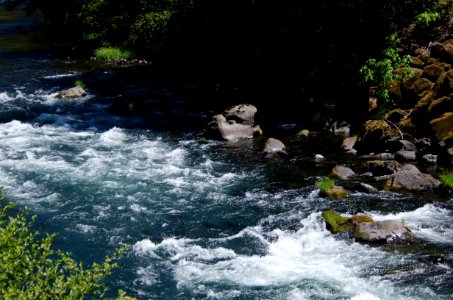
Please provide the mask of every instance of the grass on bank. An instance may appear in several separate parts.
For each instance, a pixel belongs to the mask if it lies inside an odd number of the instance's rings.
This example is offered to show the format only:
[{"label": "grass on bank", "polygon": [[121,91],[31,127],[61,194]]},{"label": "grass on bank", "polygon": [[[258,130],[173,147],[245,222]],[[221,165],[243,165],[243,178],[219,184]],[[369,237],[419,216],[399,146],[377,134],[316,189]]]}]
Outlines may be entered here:
[{"label": "grass on bank", "polygon": [[131,51],[126,50],[122,50],[118,48],[112,47],[102,47],[95,50],[95,54],[96,58],[101,59],[112,60],[129,59],[133,57],[133,55]]},{"label": "grass on bank", "polygon": [[334,179],[329,178],[325,177],[318,180],[315,184],[317,188],[319,188],[321,193],[326,193],[326,192],[334,187],[336,183]]},{"label": "grass on bank", "polygon": [[453,174],[451,171],[450,173],[446,173],[440,176],[440,179],[442,183],[451,188],[453,188]]}]

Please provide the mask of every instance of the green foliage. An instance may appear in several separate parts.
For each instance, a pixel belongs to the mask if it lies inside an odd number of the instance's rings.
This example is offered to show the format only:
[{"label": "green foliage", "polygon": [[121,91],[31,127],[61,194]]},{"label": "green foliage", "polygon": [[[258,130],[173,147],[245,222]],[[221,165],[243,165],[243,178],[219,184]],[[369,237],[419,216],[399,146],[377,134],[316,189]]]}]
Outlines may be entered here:
[{"label": "green foliage", "polygon": [[326,192],[335,186],[336,183],[334,179],[329,178],[325,177],[320,179],[315,183],[316,187],[320,189],[321,193],[325,193]]},{"label": "green foliage", "polygon": [[432,12],[426,11],[416,16],[417,23],[424,28],[428,28],[434,23],[440,20],[442,18],[441,17],[440,13],[436,12]]},{"label": "green foliage", "polygon": [[397,45],[401,42],[396,34],[391,34],[386,40],[387,44],[387,48],[382,51],[382,59],[378,60],[374,58],[368,59],[364,66],[359,71],[362,77],[362,81],[370,85],[374,91],[374,95],[380,103],[379,106],[385,109],[389,109],[395,106],[396,104],[391,98],[389,92],[390,87],[413,76],[413,72],[408,66],[412,61],[412,57],[408,55],[401,56],[398,52]]},{"label": "green foliage", "polygon": [[332,101],[328,101],[325,103],[320,107],[319,108],[317,112],[313,114],[313,122],[314,126],[322,129],[326,129],[330,127],[334,121],[334,117],[333,117],[335,113],[337,103]]},{"label": "green foliage", "polygon": [[[74,260],[69,253],[59,251],[55,252],[52,248],[52,244],[55,234],[47,235],[41,239],[39,232],[34,232],[30,229],[35,217],[28,221],[24,210],[13,217],[11,211],[14,206],[11,202],[0,208],[0,299],[83,299],[87,297],[99,299],[104,299],[107,288],[102,279],[111,274],[112,270],[118,267],[112,260],[120,255],[126,248],[120,248],[113,257],[106,257],[103,263],[93,263],[89,269],[83,268],[82,263]],[[130,299],[120,290],[118,299]],[[0,202],[4,204],[4,197],[0,196]]]},{"label": "green foliage", "polygon": [[440,178],[441,182],[447,186],[450,186],[448,187],[453,188],[453,173],[449,172],[451,173],[446,173],[441,175]]},{"label": "green foliage", "polygon": [[453,1],[449,0],[437,0],[428,2],[425,8],[421,13],[416,16],[416,20],[419,25],[423,28],[429,28],[434,24],[439,21],[444,17],[451,17],[453,8]]},{"label": "green foliage", "polygon": [[74,83],[74,85],[78,87],[85,88],[86,86],[86,84],[82,81],[80,80],[76,80]]},{"label": "green foliage", "polygon": [[137,47],[138,46],[144,48],[149,51],[156,53],[160,53],[165,42],[165,38],[168,31],[169,23],[172,16],[172,12],[167,10],[162,12],[150,12],[139,17],[132,26],[131,34],[128,42]]},{"label": "green foliage", "polygon": [[122,50],[118,48],[112,47],[102,47],[95,50],[95,55],[97,58],[110,60],[129,59],[132,57],[132,52],[126,50]]}]

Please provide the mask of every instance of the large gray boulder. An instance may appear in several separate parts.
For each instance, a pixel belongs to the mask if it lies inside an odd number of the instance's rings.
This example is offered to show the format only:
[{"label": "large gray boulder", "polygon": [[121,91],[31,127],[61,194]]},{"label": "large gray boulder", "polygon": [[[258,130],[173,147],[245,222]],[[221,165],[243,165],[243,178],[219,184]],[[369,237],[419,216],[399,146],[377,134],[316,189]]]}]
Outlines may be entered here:
[{"label": "large gray boulder", "polygon": [[244,124],[238,123],[234,120],[228,121],[223,115],[219,114],[213,117],[213,121],[216,125],[223,139],[227,140],[231,140],[246,139],[253,138],[254,131],[253,127],[249,124]]},{"label": "large gray boulder", "polygon": [[427,191],[435,189],[439,187],[441,183],[439,180],[428,174],[423,173],[415,166],[410,164],[406,164],[390,178],[389,178],[385,184],[385,187],[391,190],[402,190],[418,192],[421,191]]},{"label": "large gray boulder", "polygon": [[223,115],[229,120],[234,120],[240,123],[245,123],[249,124],[253,126],[255,121],[254,120],[255,115],[257,111],[257,109],[254,105],[248,104],[239,104],[241,105],[236,105],[231,107],[223,112]]},{"label": "large gray boulder", "polygon": [[257,111],[256,107],[250,104],[241,104],[229,108],[222,113],[215,115],[209,124],[207,129],[204,133],[204,137],[208,138],[230,140],[249,139],[255,136],[260,136],[263,134],[259,125],[255,126],[254,117]]},{"label": "large gray boulder", "polygon": [[394,220],[386,220],[384,221],[364,222],[356,225],[354,229],[354,236],[357,240],[367,242],[388,243],[392,244],[399,243],[403,243],[413,241],[414,237],[411,231],[407,228],[401,222]]}]

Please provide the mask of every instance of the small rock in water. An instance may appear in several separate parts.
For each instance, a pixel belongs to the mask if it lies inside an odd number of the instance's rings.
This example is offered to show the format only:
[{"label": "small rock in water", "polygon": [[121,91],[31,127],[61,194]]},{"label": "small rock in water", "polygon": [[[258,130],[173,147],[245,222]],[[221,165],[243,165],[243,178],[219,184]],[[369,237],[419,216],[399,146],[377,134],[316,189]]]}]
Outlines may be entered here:
[{"label": "small rock in water", "polygon": [[310,133],[309,130],[305,129],[300,130],[297,134],[297,136],[303,136],[307,137],[309,134]]},{"label": "small rock in water", "polygon": [[285,153],[285,145],[280,140],[273,138],[269,138],[266,142],[263,151],[267,153]]},{"label": "small rock in water", "polygon": [[61,91],[60,93],[55,96],[56,98],[61,99],[70,99],[75,98],[82,97],[87,95],[87,92],[81,87],[77,86],[66,90]]},{"label": "small rock in water", "polygon": [[324,156],[320,154],[316,154],[314,157],[315,162],[321,162],[325,160],[325,157]]}]

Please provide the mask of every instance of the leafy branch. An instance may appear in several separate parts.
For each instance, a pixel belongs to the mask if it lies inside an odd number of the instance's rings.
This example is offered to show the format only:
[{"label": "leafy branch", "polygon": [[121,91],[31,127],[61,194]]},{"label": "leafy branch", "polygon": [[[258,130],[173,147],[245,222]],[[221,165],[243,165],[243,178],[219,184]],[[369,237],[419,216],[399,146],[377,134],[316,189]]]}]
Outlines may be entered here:
[{"label": "leafy branch", "polygon": [[[41,238],[39,233],[30,229],[36,217],[32,217],[31,221],[27,220],[25,210],[11,217],[14,206],[11,202],[0,207],[0,264],[0,299],[87,299],[88,295],[92,299],[104,299],[107,288],[103,281],[118,265],[112,261],[123,253],[127,246],[120,248],[113,257],[106,256],[104,262],[92,264],[90,268],[84,268],[81,262],[74,260],[71,254],[60,251],[54,252],[52,244],[56,234],[47,235]],[[123,291],[119,291],[118,298],[123,300],[132,299],[126,296]],[[2,205],[5,199],[0,190],[0,202]]]},{"label": "leafy branch", "polygon": [[383,50],[381,59],[380,60],[373,58],[368,59],[365,64],[359,71],[362,78],[362,82],[368,84],[374,91],[374,95],[380,102],[380,109],[389,109],[395,106],[397,104],[391,99],[389,91],[392,85],[403,81],[414,76],[413,72],[408,66],[412,61],[412,57],[409,55],[405,55],[401,56],[398,51],[397,47],[400,42],[400,40],[396,34],[391,34],[386,40],[387,48]]}]

